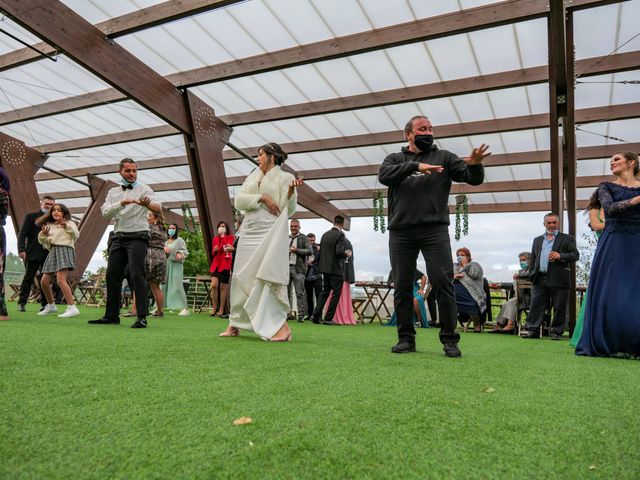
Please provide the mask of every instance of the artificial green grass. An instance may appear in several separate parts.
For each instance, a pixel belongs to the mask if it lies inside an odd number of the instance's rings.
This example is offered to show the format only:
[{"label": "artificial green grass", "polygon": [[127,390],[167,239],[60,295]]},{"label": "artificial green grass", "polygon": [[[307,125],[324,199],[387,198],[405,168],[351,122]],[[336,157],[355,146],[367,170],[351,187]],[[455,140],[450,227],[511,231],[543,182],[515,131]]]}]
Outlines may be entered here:
[{"label": "artificial green grass", "polygon": [[[435,329],[418,332],[417,354],[395,355],[388,352],[395,341],[395,329],[377,324],[339,327],[292,323],[293,343],[285,344],[267,343],[244,331],[239,338],[218,338],[227,321],[202,315],[151,319],[148,330],[128,329],[132,319],[123,319],[122,326],[91,326],[85,321],[98,317],[102,311],[89,308],[76,318],[36,317],[34,304],[28,313],[17,313],[11,304],[11,321],[0,324],[0,478],[92,479],[135,478],[485,478],[638,478],[640,470],[638,399],[640,395],[640,361],[576,357],[566,341],[524,340],[509,336],[462,333],[462,359],[444,358]],[[232,420],[246,415],[254,419],[251,425],[234,426]]]}]

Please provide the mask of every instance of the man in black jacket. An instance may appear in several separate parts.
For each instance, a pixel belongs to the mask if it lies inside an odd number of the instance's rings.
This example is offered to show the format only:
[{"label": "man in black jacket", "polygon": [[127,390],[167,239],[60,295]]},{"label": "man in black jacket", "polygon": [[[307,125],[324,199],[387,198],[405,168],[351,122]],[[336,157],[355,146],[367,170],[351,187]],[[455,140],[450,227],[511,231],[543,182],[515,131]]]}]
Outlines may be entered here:
[{"label": "man in black jacket", "polygon": [[[38,241],[38,235],[40,231],[40,226],[35,224],[36,219],[49,211],[53,206],[55,202],[51,196],[44,196],[41,201],[41,208],[39,211],[27,214],[24,219],[17,238],[18,250],[18,254],[23,261],[25,266],[25,273],[21,284],[18,305],[18,312],[24,312],[26,304],[30,295],[35,276],[41,270],[48,253]],[[41,292],[41,305],[45,306],[47,302],[43,294]]]},{"label": "man in black jacket", "polygon": [[531,256],[531,276],[532,282],[531,303],[526,325],[526,332],[521,335],[525,338],[539,338],[539,332],[548,304],[552,305],[554,313],[550,328],[550,338],[554,340],[560,340],[564,332],[571,280],[570,273],[571,265],[579,259],[579,253],[576,247],[576,239],[572,236],[559,232],[559,216],[554,213],[547,213],[544,218],[545,233],[535,238],[533,242]]},{"label": "man in black jacket", "polygon": [[320,245],[320,253],[319,270],[323,275],[323,289],[315,309],[312,316],[312,322],[319,325],[322,315],[322,311],[331,291],[332,297],[327,310],[323,324],[334,325],[333,319],[340,298],[342,285],[344,281],[344,261],[347,255],[345,251],[345,237],[342,231],[344,223],[344,218],[339,215],[334,218],[334,224],[333,228],[323,234]]},{"label": "man in black jacket", "polygon": [[445,354],[450,357],[460,357],[461,353],[458,347],[459,335],[456,331],[457,313],[452,282],[453,270],[448,229],[449,221],[448,198],[452,181],[478,185],[484,181],[483,159],[490,154],[486,145],[473,149],[470,156],[463,160],[451,152],[440,150],[433,144],[433,128],[427,117],[415,116],[405,125],[404,134],[409,147],[403,147],[401,152],[388,155],[380,167],[379,181],[388,187],[389,243],[391,265],[395,280],[394,304],[398,320],[398,343],[392,349],[393,354],[415,352],[415,329],[412,321],[413,301],[412,285],[418,252],[422,252],[432,286],[438,293],[438,304],[441,330],[440,338]]}]

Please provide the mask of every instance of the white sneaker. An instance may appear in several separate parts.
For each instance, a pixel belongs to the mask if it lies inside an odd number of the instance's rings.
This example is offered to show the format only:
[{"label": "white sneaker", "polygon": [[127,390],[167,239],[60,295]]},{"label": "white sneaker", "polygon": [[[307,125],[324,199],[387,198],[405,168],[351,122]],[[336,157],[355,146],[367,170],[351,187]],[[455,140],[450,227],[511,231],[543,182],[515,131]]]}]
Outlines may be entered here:
[{"label": "white sneaker", "polygon": [[179,312],[179,316],[189,316],[190,314],[190,312],[186,307]]},{"label": "white sneaker", "polygon": [[58,317],[67,318],[76,316],[80,314],[80,312],[76,306],[77,305],[68,305],[64,313],[59,315],[58,316]]},{"label": "white sneaker", "polygon": [[50,314],[54,314],[58,312],[57,308],[55,304],[47,304],[44,308],[44,309],[37,313],[37,315],[42,316],[48,315]]}]

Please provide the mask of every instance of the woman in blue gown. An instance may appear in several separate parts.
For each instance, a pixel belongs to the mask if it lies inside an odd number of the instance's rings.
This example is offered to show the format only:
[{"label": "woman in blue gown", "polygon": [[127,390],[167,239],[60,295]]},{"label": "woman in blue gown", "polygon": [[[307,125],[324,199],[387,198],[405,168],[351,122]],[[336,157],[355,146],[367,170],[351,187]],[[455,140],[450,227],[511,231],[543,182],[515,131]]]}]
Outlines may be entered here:
[{"label": "woman in blue gown", "polygon": [[640,310],[637,306],[638,284],[640,277],[640,181],[636,178],[640,172],[637,154],[630,152],[621,152],[614,155],[610,161],[611,171],[617,178],[615,182],[602,182],[598,188],[598,197],[604,211],[606,220],[604,231],[600,239],[594,256],[588,289],[589,293],[585,310],[583,332],[576,349],[576,355],[599,356],[640,356]]}]

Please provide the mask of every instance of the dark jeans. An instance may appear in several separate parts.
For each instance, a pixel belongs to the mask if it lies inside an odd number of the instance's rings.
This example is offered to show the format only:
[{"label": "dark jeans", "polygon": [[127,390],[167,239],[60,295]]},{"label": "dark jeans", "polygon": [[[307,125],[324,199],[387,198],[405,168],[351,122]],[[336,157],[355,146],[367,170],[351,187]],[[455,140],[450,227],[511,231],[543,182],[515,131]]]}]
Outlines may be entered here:
[{"label": "dark jeans", "polygon": [[108,263],[106,275],[107,289],[107,300],[105,318],[112,320],[118,320],[119,316],[121,301],[122,281],[124,277],[125,269],[128,265],[128,277],[132,283],[130,286],[135,293],[136,299],[136,309],[138,318],[146,317],[148,313],[148,288],[144,273],[144,263],[148,244],[148,240],[140,238],[131,238],[114,235],[110,245]]},{"label": "dark jeans", "polygon": [[307,311],[310,316],[314,313],[314,307],[320,296],[322,291],[322,277],[319,277],[315,280],[310,281],[305,279],[305,287],[307,306]]},{"label": "dark jeans", "polygon": [[330,292],[332,292],[332,297],[327,310],[324,320],[326,322],[330,322],[332,321],[340,299],[342,286],[344,282],[344,276],[340,275],[323,274],[323,289],[319,298],[315,309],[313,313],[313,319],[317,321],[322,318],[322,310],[329,296]]},{"label": "dark jeans", "polygon": [[532,285],[531,300],[529,313],[525,327],[529,331],[538,331],[543,322],[546,309],[551,305],[554,312],[550,327],[551,332],[562,335],[565,329],[566,317],[569,295],[569,288],[550,287],[547,283],[547,278],[546,274],[538,273]]},{"label": "dark jeans", "polygon": [[413,323],[413,287],[417,256],[421,251],[426,263],[427,274],[434,289],[437,293],[437,302],[439,314],[440,332],[439,336],[442,343],[458,343],[460,336],[456,331],[457,319],[457,312],[454,291],[452,283],[453,271],[448,226],[443,224],[438,224],[395,230],[390,230],[389,247],[394,280],[394,305],[397,316],[398,341],[407,341],[414,345],[416,332]]},{"label": "dark jeans", "polygon": [[[44,263],[45,259],[40,260],[26,260],[25,273],[22,280],[18,303],[25,305],[28,301],[37,272],[40,271]],[[46,298],[41,292],[40,302],[44,307],[47,303]]]}]

